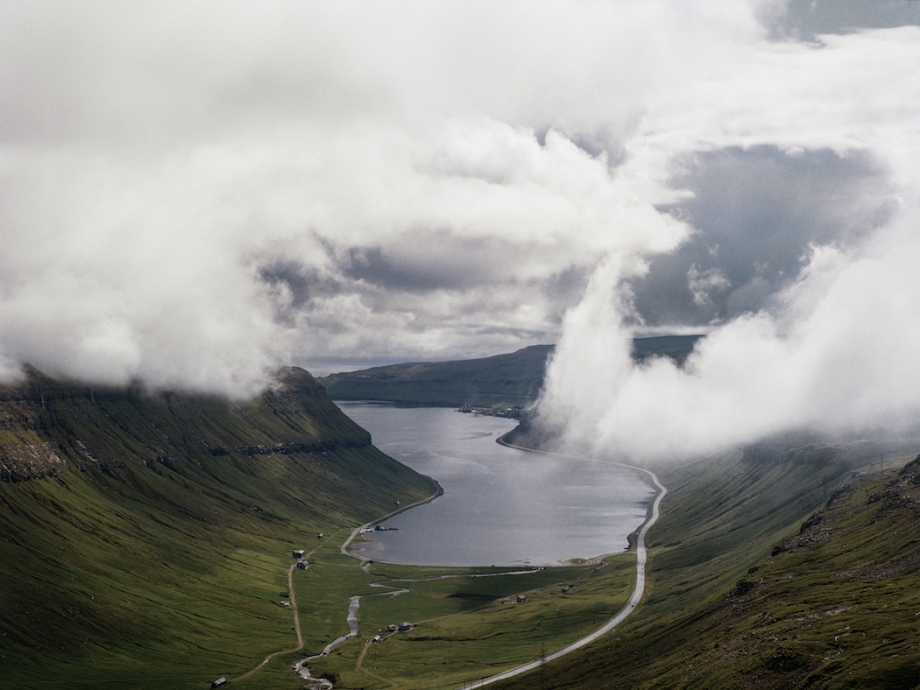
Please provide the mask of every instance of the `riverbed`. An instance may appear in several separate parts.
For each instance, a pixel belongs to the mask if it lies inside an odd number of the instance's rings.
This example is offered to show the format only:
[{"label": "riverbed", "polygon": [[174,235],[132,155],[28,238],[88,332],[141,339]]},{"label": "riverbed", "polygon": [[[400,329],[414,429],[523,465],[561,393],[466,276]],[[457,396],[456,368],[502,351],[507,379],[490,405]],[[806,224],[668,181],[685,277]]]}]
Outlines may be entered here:
[{"label": "riverbed", "polygon": [[338,402],[343,411],[372,434],[373,444],[392,457],[439,482],[445,493],[435,500],[388,519],[382,526],[390,529],[365,534],[352,550],[366,559],[417,565],[485,566],[549,566],[621,552],[628,548],[627,537],[645,520],[647,504],[655,492],[640,474],[599,461],[564,458],[526,452],[498,445],[495,440],[515,426],[514,420],[456,412],[446,408],[399,408],[385,404]]}]

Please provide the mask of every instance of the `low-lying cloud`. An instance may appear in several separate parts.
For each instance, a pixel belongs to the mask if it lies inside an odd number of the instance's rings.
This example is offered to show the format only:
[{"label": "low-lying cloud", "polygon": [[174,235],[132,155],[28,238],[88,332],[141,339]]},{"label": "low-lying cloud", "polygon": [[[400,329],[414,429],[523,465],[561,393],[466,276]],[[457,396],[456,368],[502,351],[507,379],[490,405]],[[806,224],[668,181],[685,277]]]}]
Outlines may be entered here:
[{"label": "low-lying cloud", "polygon": [[[910,422],[920,398],[910,347],[918,335],[917,216],[920,205],[916,116],[920,103],[920,27],[890,2],[868,21],[861,5],[754,0],[733,2],[437,3],[158,3],[154,6],[97,0],[86,4],[7,2],[0,16],[0,229],[0,379],[13,380],[27,363],[54,375],[107,383],[142,382],[151,387],[190,388],[246,397],[261,388],[274,364],[296,362],[324,371],[385,361],[483,356],[542,342],[559,342],[540,411],[572,443],[593,443],[638,457],[696,453],[806,424],[832,431]],[[683,370],[661,361],[637,369],[628,358],[632,334],[677,331],[709,334]]]},{"label": "low-lying cloud", "polygon": [[[804,429],[847,435],[915,429],[920,409],[920,380],[913,345],[920,334],[920,280],[912,267],[920,257],[920,177],[910,160],[919,150],[909,122],[920,101],[920,82],[882,55],[917,51],[920,37],[914,27],[821,37],[821,46],[775,44],[748,55],[750,71],[738,71],[735,84],[713,85],[705,116],[670,113],[658,130],[662,139],[695,134],[701,151],[673,177],[695,193],[669,208],[694,226],[694,232],[676,252],[651,259],[649,271],[637,276],[618,275],[615,262],[596,272],[582,302],[568,314],[540,405],[541,420],[570,444],[641,459],[679,458],[718,450],[779,433]],[[670,322],[696,323],[706,335],[683,369],[664,359],[636,367],[626,355],[633,330]]]},{"label": "low-lying cloud", "polygon": [[[816,248],[802,277],[777,296],[775,309],[741,316],[709,332],[682,369],[666,358],[638,366],[623,356],[630,333],[619,320],[620,312],[610,307],[612,286],[596,279],[582,303],[569,314],[564,335],[551,366],[546,391],[540,406],[544,424],[555,429],[563,441],[596,451],[620,453],[639,460],[689,457],[788,431],[810,429],[834,435],[874,434],[879,428],[898,433],[916,427],[920,405],[920,382],[913,344],[920,335],[920,312],[914,296],[920,294],[920,280],[911,267],[920,257],[915,217],[905,219],[852,254],[831,248]],[[603,345],[586,346],[581,340],[594,338],[603,332]]]}]

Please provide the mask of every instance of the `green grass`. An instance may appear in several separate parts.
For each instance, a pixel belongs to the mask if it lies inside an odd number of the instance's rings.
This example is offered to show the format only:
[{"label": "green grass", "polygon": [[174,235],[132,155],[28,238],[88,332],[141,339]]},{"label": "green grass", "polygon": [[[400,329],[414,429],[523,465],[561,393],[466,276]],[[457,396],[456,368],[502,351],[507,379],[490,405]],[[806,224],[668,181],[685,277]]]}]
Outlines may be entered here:
[{"label": "green grass", "polygon": [[[325,482],[305,483],[295,470],[297,462],[286,456],[284,472],[269,463],[269,477],[280,474],[283,489],[259,511],[238,511],[236,500],[244,490],[268,481],[250,471],[233,478],[220,457],[179,471],[128,466],[111,471],[70,472],[39,481],[0,485],[6,510],[0,516],[3,590],[0,594],[0,670],[17,687],[42,687],[48,676],[65,673],[73,686],[153,687],[168,680],[170,687],[191,687],[213,676],[238,674],[256,665],[268,653],[294,645],[290,612],[277,606],[279,592],[287,590],[286,572],[292,547],[309,547],[318,531],[335,532],[335,512],[325,518],[316,515],[307,488],[320,492],[331,489]],[[382,499],[358,519],[368,519],[385,511],[389,502]],[[317,643],[338,623],[329,613],[330,627],[316,630]],[[353,566],[340,569],[339,579],[350,581],[346,573],[365,574]],[[209,475],[221,475],[221,484],[206,482]]]},{"label": "green grass", "polygon": [[[359,616],[361,628],[358,636],[330,655],[309,664],[314,672],[332,676],[340,688],[430,688],[453,687],[538,658],[542,650],[553,651],[598,628],[625,604],[634,583],[634,555],[612,557],[605,566],[550,568],[518,574],[510,568],[448,569],[384,565],[374,566],[368,579],[410,591],[393,596],[389,592],[396,591],[357,585],[343,586],[341,574],[326,575],[326,592],[338,589],[338,616],[343,625],[336,634],[344,634],[344,610],[349,595],[363,594]],[[309,596],[324,580],[318,571],[316,581],[298,583],[298,596]],[[386,626],[406,620],[414,625],[410,632],[387,633]],[[526,594],[526,601],[517,604],[515,595]],[[575,585],[568,593],[561,593],[563,585]],[[360,669],[356,665],[362,651],[366,651]],[[379,633],[385,640],[379,643],[370,642]]]},{"label": "green grass", "polygon": [[[0,482],[1,576],[5,585],[0,600],[0,672],[18,687],[45,687],[49,678],[65,678],[72,687],[196,687],[225,674],[241,688],[300,687],[288,664],[320,649],[347,630],[345,618],[349,596],[362,595],[361,634],[315,664],[313,670],[335,676],[340,687],[450,687],[534,659],[590,632],[616,613],[628,597],[633,582],[632,555],[610,559],[610,566],[539,570],[521,576],[490,568],[460,570],[375,564],[369,574],[337,549],[357,523],[391,511],[397,495],[403,502],[423,497],[433,486],[370,448],[346,444],[324,450],[250,455],[242,451],[266,443],[265,428],[287,440],[277,420],[294,417],[299,401],[268,401],[241,411],[207,400],[197,407],[177,397],[151,411],[147,428],[141,425],[143,398],[123,402],[113,393],[102,401],[55,399],[40,414],[56,414],[58,438],[71,438],[69,448],[85,445],[97,461],[38,481]],[[676,640],[660,631],[683,627],[700,605],[712,601],[808,512],[844,470],[830,462],[807,468],[794,461],[764,461],[736,456],[662,474],[671,491],[660,526],[652,533],[651,592],[638,618],[625,624],[645,644],[668,650]],[[292,547],[313,551],[309,570],[293,572],[304,641],[304,652],[279,655],[257,673],[239,679],[270,654],[296,647],[291,611],[278,606]],[[325,411],[313,418],[312,439],[335,440],[338,433],[359,444],[361,434],[322,421]],[[160,461],[124,461],[131,448],[153,446],[153,429],[166,437]],[[200,451],[200,440],[219,427],[232,441],[221,454]],[[418,627],[365,648],[373,634],[404,619]],[[370,584],[378,580],[412,591],[392,598]],[[170,448],[186,449],[185,461],[170,459]],[[509,596],[527,591],[524,604],[509,603]],[[208,435],[207,447],[217,447],[220,438]],[[593,657],[576,655],[586,669]],[[578,585],[563,595],[561,584]],[[304,420],[284,427],[307,428]]]},{"label": "green grass", "polygon": [[[17,455],[27,443],[41,442],[57,449],[67,468],[52,476],[0,483],[0,684],[4,687],[201,688],[219,676],[237,676],[256,666],[270,653],[296,647],[291,611],[279,605],[293,548],[313,548],[318,531],[336,536],[336,548],[355,525],[390,511],[396,500],[410,502],[431,494],[435,485],[365,444],[367,435],[338,411],[307,378],[245,406],[195,396],[150,397],[112,390],[88,392],[38,379],[22,390],[0,390],[0,410],[36,436],[11,431],[1,438],[0,461]],[[299,687],[299,680],[279,659],[244,682],[247,687]],[[29,465],[12,463],[8,476],[22,477]],[[38,464],[30,470],[40,477],[47,468]]]},{"label": "green grass", "polygon": [[[521,576],[500,568],[450,569],[374,564],[368,573],[338,548],[356,525],[431,493],[435,485],[367,446],[367,434],[339,414],[310,379],[293,372],[294,383],[246,406],[193,396],[146,396],[138,392],[92,391],[36,378],[20,391],[0,390],[0,411],[7,419],[0,440],[0,530],[0,687],[201,688],[222,675],[241,688],[301,688],[289,665],[345,633],[348,597],[361,595],[360,635],[311,667],[336,679],[339,688],[450,688],[551,653],[595,629],[619,610],[633,588],[633,555],[610,558],[607,566],[536,570]],[[786,443],[657,470],[669,490],[660,521],[650,534],[649,582],[644,604],[618,630],[586,649],[546,666],[545,677],[524,677],[501,684],[513,688],[693,687],[912,688],[920,684],[920,645],[917,641],[920,469],[836,493],[850,468],[819,447]],[[293,574],[305,645],[297,652],[291,611],[279,606],[293,547],[310,551],[311,568]],[[416,627],[371,644],[373,635],[404,619]],[[830,499],[827,509],[799,534],[801,523]],[[411,590],[393,597],[375,581]]]}]

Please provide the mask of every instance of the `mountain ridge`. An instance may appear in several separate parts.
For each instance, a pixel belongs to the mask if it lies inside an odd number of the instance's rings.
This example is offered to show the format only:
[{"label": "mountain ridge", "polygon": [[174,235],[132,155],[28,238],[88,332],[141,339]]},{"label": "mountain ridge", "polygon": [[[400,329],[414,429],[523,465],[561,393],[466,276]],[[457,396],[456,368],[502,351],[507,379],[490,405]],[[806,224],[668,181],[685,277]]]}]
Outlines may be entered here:
[{"label": "mountain ridge", "polygon": [[[464,405],[484,407],[527,407],[536,401],[543,386],[546,365],[556,346],[544,344],[526,347],[511,353],[505,353],[477,359],[434,362],[408,362],[328,375],[319,379],[331,397],[342,400],[383,400],[405,405],[460,407]],[[671,335],[633,339],[633,359],[639,363],[656,356],[667,357],[683,365],[701,335]]]}]

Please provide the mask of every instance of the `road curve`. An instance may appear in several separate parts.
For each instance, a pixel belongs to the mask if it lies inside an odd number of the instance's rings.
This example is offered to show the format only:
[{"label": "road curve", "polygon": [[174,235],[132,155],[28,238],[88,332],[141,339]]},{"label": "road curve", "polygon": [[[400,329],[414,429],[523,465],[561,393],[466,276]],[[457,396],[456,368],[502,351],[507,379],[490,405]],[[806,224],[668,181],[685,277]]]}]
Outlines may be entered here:
[{"label": "road curve", "polygon": [[[615,628],[636,609],[644,593],[646,578],[647,549],[645,539],[648,531],[658,519],[660,514],[660,503],[668,491],[654,473],[647,469],[623,463],[607,462],[608,463],[644,473],[650,477],[657,490],[657,494],[651,505],[651,510],[638,532],[636,544],[636,584],[629,601],[615,616],[595,631],[563,648],[544,657],[462,687],[457,690],[470,690],[514,677],[537,669],[545,662],[552,661],[571,653],[593,642]],[[532,449],[512,444],[498,439],[502,445],[526,451],[576,459],[589,459],[582,457]]]}]

